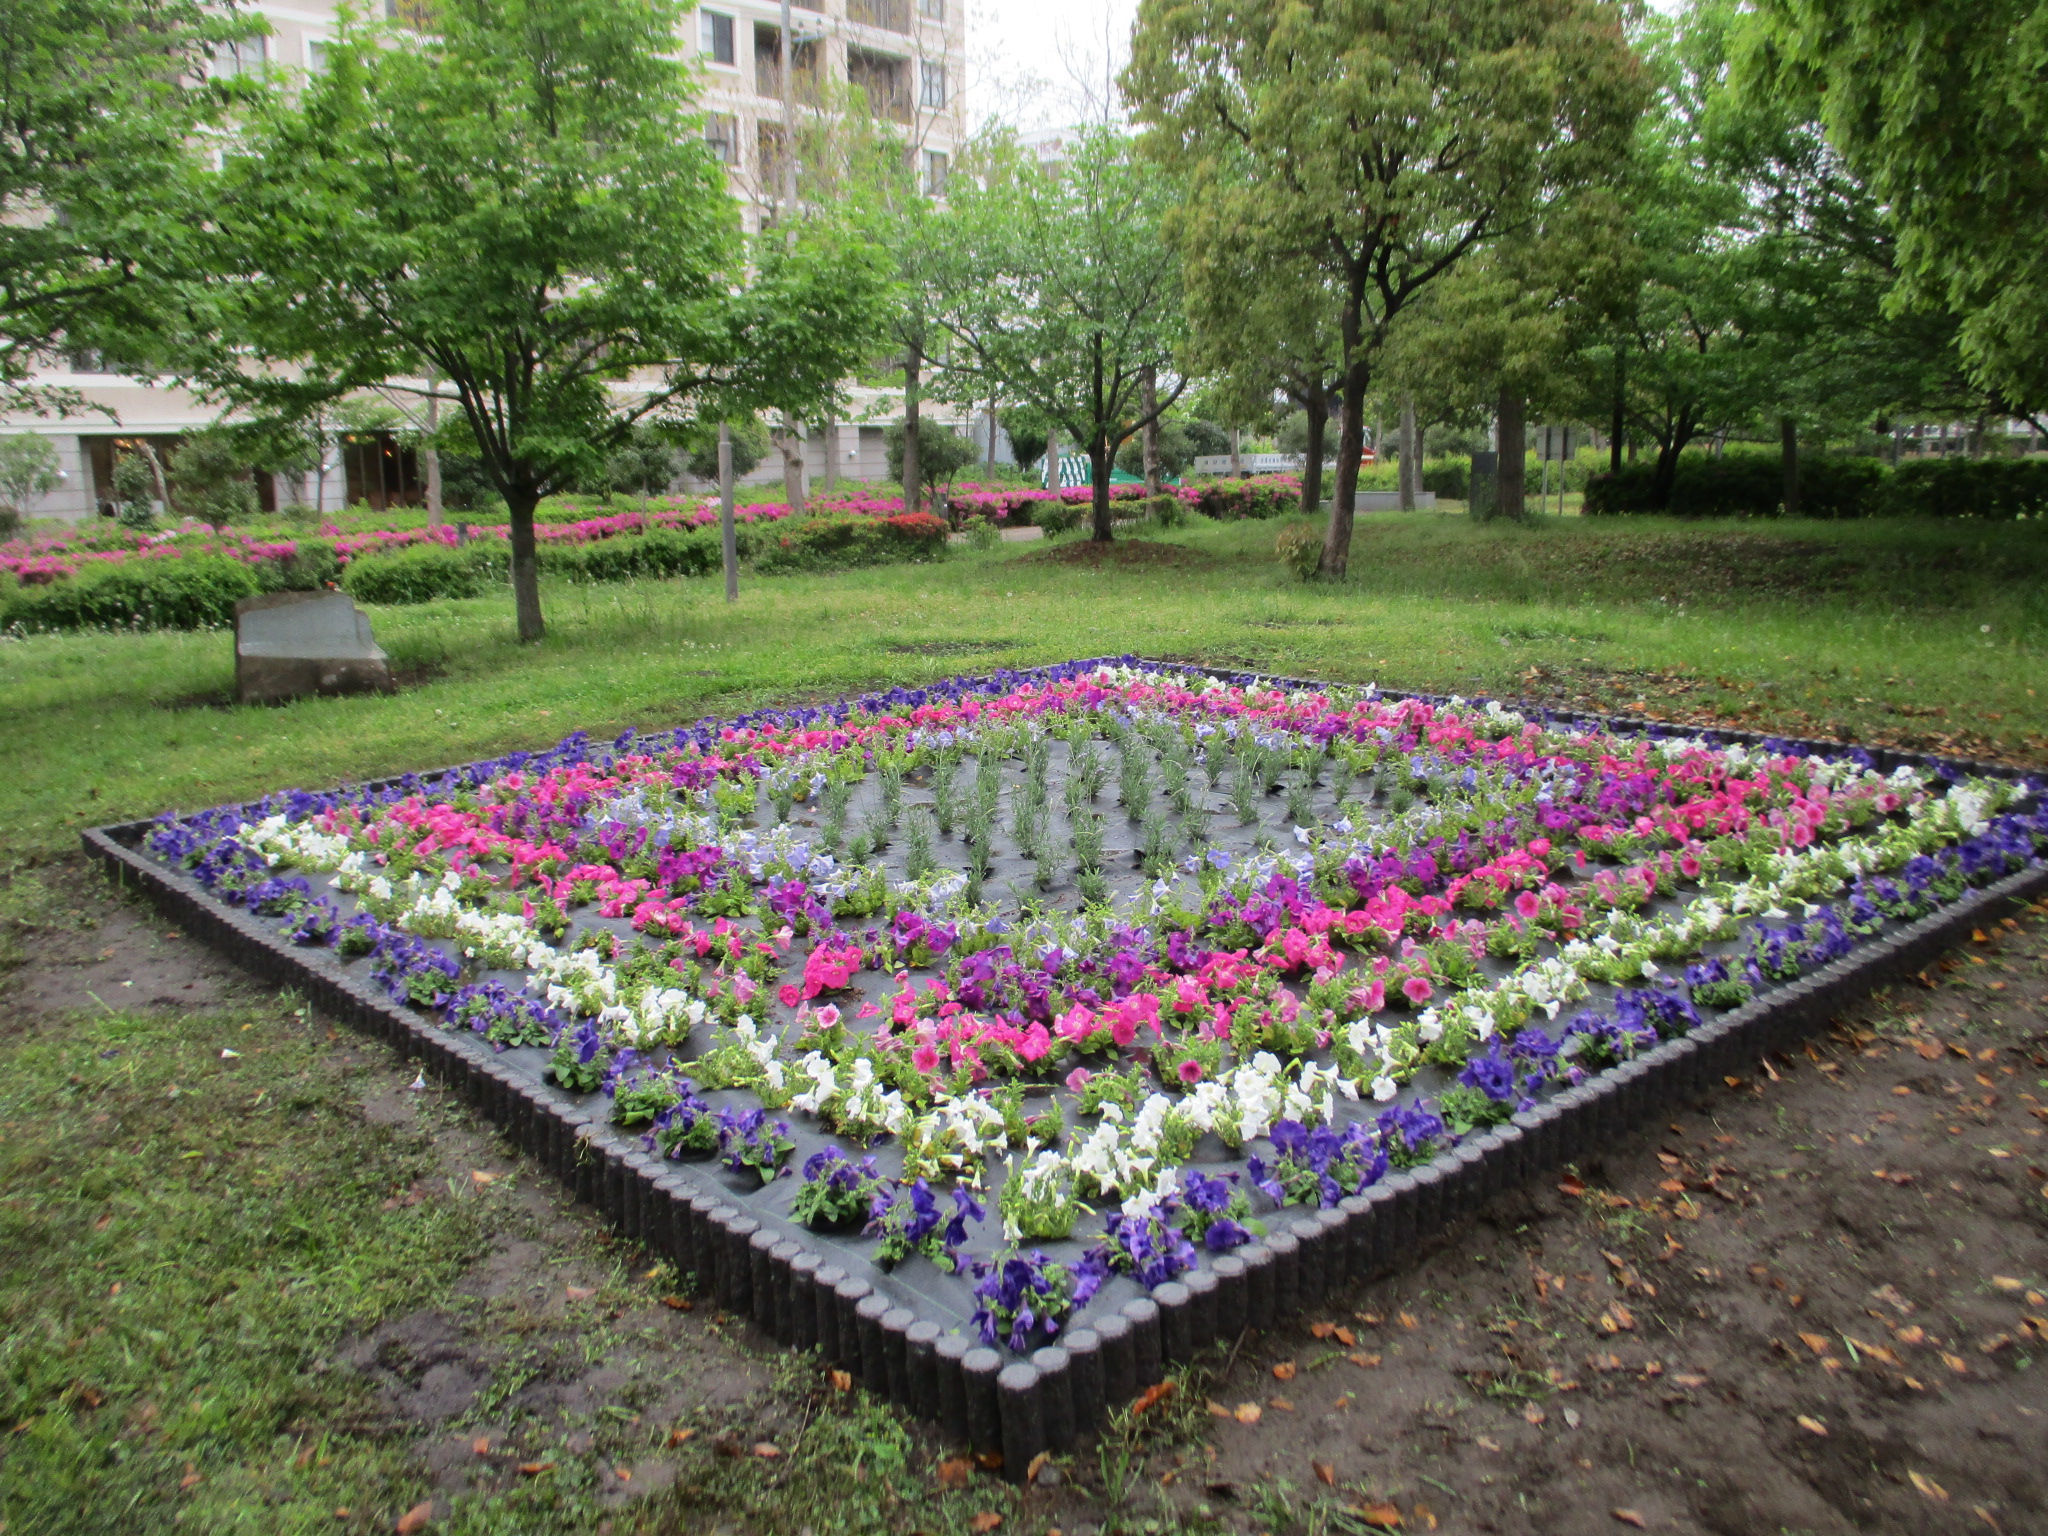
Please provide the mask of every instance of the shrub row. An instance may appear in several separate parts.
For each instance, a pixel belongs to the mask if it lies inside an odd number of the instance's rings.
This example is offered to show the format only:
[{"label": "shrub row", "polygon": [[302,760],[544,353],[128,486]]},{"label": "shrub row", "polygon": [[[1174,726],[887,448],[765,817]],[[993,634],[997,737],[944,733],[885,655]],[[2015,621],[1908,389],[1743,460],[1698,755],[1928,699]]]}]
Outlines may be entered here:
[{"label": "shrub row", "polygon": [[1290,476],[1269,479],[1247,480],[1220,480],[1184,487],[1181,498],[1205,516],[1219,520],[1267,519],[1287,515],[1300,509],[1300,482]]},{"label": "shrub row", "polygon": [[105,565],[58,583],[0,589],[0,629],[28,633],[86,628],[165,628],[194,629],[231,624],[236,601],[265,591],[253,567],[225,556],[208,555]]},{"label": "shrub row", "polygon": [[[2048,461],[1947,459],[1907,463],[1892,471],[1875,458],[1809,456],[1800,460],[1799,489],[1802,515],[1832,519],[1877,516],[1977,517],[2003,520],[2048,513]],[[1668,509],[1655,508],[1652,496],[1654,465],[1640,463],[1589,478],[1584,509],[1588,515],[1640,514],[1663,510],[1680,517],[1771,516],[1782,513],[1783,483],[1780,461],[1773,455],[1732,454],[1717,458],[1690,455],[1680,459]]]}]

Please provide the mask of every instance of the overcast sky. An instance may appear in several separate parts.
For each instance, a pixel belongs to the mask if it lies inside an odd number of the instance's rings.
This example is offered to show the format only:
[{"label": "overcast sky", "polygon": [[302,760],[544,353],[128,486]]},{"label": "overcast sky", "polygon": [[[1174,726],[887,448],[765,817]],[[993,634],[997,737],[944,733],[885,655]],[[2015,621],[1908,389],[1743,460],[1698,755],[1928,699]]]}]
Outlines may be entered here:
[{"label": "overcast sky", "polygon": [[1106,70],[1122,68],[1136,0],[967,0],[970,111],[977,121],[994,115],[1023,128],[1062,126],[1100,113]]}]

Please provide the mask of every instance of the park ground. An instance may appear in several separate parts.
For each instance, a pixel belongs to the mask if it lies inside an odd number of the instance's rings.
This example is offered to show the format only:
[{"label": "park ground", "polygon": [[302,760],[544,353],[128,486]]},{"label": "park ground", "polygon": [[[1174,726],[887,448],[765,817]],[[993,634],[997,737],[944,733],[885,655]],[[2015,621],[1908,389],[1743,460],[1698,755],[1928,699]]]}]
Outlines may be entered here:
[{"label": "park ground", "polygon": [[551,639],[522,651],[499,599],[373,614],[408,683],[398,697],[237,710],[224,635],[55,636],[0,645],[0,654],[0,1520],[3,1536],[116,1530],[538,1532],[1079,1532],[1628,1531],[1741,1533],[2048,1530],[2048,1400],[2033,1372],[2048,1363],[2048,907],[2015,908],[1923,974],[1870,997],[1799,1055],[1772,1059],[1593,1162],[1500,1201],[1392,1277],[1215,1353],[1018,1492],[809,1359],[791,1355],[604,1231],[434,1084],[105,887],[74,852],[79,826],[543,744],[578,726],[605,733],[958,672],[1120,651],[2047,763],[2048,531],[2037,525],[1595,523],[1575,519],[1500,529],[1422,515],[1363,522],[1346,586],[1299,586],[1271,563],[1272,525],[1197,526],[1119,545],[1018,545],[933,566],[748,583],[734,610],[709,582],[550,590]]}]

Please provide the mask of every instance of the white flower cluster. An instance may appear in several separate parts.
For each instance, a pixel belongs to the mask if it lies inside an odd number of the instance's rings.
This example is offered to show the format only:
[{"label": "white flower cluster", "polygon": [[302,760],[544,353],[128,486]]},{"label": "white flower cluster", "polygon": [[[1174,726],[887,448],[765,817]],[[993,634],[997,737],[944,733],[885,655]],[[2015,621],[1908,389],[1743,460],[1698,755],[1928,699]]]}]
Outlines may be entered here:
[{"label": "white flower cluster", "polygon": [[843,1123],[854,1122],[866,1126],[879,1126],[892,1133],[901,1133],[911,1119],[911,1111],[900,1093],[885,1086],[875,1073],[872,1061],[863,1055],[852,1060],[842,1085],[839,1066],[821,1052],[811,1051],[794,1065],[797,1079],[808,1078],[813,1086],[792,1098],[789,1107]]}]

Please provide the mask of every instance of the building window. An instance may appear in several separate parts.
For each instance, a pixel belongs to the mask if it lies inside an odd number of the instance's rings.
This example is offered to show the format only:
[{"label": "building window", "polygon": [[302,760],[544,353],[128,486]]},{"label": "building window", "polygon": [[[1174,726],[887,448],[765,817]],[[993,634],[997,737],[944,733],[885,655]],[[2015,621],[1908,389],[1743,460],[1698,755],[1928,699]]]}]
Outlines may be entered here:
[{"label": "building window", "polygon": [[949,169],[949,157],[945,152],[925,151],[923,155],[923,178],[925,195],[939,198],[945,194]]},{"label": "building window", "polygon": [[945,0],[919,0],[919,13],[922,18],[943,23],[945,17]]},{"label": "building window", "polygon": [[421,32],[429,30],[432,24],[431,0],[385,0],[385,19],[411,30]]},{"label": "building window", "polygon": [[736,66],[734,19],[728,15],[707,11],[702,14],[702,45],[704,53],[716,64]]},{"label": "building window", "polygon": [[308,39],[305,44],[307,69],[313,73],[324,73],[328,66],[329,43],[325,40]]},{"label": "building window", "polygon": [[946,68],[944,63],[922,62],[920,104],[927,108],[943,108],[946,104]]},{"label": "building window", "polygon": [[267,37],[257,36],[237,41],[220,43],[213,46],[209,73],[215,78],[227,78],[260,69],[267,61]]},{"label": "building window", "polygon": [[715,158],[727,165],[737,165],[739,157],[737,118],[724,114],[713,114],[707,117],[705,125],[705,139]]}]

